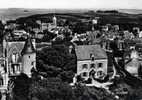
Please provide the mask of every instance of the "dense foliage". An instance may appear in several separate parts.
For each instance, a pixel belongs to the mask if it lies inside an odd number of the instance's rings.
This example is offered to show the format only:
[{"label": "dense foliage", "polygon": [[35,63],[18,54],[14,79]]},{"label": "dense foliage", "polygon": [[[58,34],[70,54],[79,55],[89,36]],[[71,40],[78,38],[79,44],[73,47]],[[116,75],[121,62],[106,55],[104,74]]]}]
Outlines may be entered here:
[{"label": "dense foliage", "polygon": [[43,74],[44,77],[59,77],[64,81],[68,82],[72,82],[72,79],[76,70],[76,61],[75,54],[70,54],[68,51],[68,47],[65,45],[54,45],[56,46],[44,48],[42,51],[38,52],[37,53],[37,68],[39,73]]},{"label": "dense foliage", "polygon": [[11,78],[9,81],[9,85],[8,88],[13,90],[11,91],[10,89],[10,93],[9,96],[6,97],[9,99],[16,100],[20,100],[18,99],[23,100],[28,100],[29,96],[28,98],[29,93],[29,89],[31,82],[29,78],[26,74],[22,73],[20,75],[15,78]]}]

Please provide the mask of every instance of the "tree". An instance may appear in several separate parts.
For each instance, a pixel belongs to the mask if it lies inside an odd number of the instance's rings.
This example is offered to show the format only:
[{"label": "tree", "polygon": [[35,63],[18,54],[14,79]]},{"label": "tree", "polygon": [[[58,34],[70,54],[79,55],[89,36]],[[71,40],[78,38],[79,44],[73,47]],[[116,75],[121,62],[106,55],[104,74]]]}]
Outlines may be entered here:
[{"label": "tree", "polygon": [[43,80],[37,81],[33,83],[32,84],[30,88],[30,94],[29,94],[31,98],[35,97],[39,99],[37,100],[74,100],[73,91],[71,87],[72,86],[70,86],[66,83],[62,82],[60,79],[56,78],[48,78]]},{"label": "tree", "polygon": [[28,76],[26,74],[22,73],[14,79],[13,78],[14,85],[15,83],[13,90],[14,96],[14,100],[20,100],[18,99],[23,100],[28,100],[29,89],[30,85],[30,80]]},{"label": "tree", "polygon": [[1,44],[4,36],[3,30],[4,32],[4,26],[0,20],[0,42]]},{"label": "tree", "polygon": [[49,30],[44,30],[43,33],[44,34],[46,35],[42,38],[42,42],[49,42],[54,38],[56,37],[56,34],[54,34],[48,31]]},{"label": "tree", "polygon": [[38,72],[44,74],[44,77],[60,77],[62,80],[70,83],[72,81],[74,74],[76,70],[76,59],[75,54],[70,54],[68,51],[68,47],[64,44],[59,44],[61,45],[57,44],[59,45],[54,45],[51,47],[44,48],[42,51],[38,52],[37,53],[37,66]]}]

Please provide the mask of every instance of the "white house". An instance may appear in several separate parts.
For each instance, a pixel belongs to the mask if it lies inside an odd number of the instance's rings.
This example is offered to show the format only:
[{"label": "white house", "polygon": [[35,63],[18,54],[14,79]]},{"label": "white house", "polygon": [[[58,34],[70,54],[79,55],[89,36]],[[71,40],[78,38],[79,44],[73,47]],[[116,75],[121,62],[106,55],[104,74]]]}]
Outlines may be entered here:
[{"label": "white house", "polygon": [[[76,75],[78,76],[79,75],[83,78],[85,79],[83,80],[88,80],[89,78],[94,79],[99,79],[103,80],[104,78],[107,74],[107,65],[108,61],[106,53],[99,45],[79,45],[81,46],[77,46],[75,50],[76,51],[77,61],[77,71]],[[93,82],[92,83],[93,85]]]}]

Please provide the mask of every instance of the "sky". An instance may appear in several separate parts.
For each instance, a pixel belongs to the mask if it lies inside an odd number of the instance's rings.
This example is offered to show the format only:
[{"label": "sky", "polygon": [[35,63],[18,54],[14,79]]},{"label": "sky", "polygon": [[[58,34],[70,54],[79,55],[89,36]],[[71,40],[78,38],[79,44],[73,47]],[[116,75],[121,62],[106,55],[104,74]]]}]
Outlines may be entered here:
[{"label": "sky", "polygon": [[55,9],[87,9],[85,8],[90,9],[105,9],[103,8],[108,9],[142,9],[142,0],[0,0],[0,8],[38,8]]}]

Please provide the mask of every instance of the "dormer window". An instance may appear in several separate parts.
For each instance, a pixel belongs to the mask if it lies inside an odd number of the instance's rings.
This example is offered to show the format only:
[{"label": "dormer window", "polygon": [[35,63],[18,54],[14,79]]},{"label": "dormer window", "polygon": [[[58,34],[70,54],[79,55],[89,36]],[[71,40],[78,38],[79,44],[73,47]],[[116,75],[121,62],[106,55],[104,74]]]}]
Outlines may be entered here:
[{"label": "dormer window", "polygon": [[94,61],[95,60],[95,56],[92,54],[90,54],[91,61]]}]

